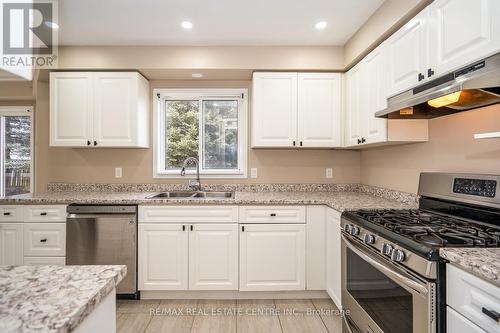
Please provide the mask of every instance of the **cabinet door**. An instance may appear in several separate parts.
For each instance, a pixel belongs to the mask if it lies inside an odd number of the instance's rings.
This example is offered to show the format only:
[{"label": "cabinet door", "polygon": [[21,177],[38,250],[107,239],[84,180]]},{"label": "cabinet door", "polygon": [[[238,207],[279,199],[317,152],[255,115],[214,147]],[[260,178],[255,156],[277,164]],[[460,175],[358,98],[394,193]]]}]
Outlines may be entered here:
[{"label": "cabinet door", "polygon": [[500,0],[436,0],[429,6],[432,19],[429,27],[430,49],[430,67],[436,74],[443,74],[480,59],[497,53],[500,49]]},{"label": "cabinet door", "polygon": [[23,227],[22,223],[0,223],[0,265],[23,265]]},{"label": "cabinet door", "polygon": [[189,289],[194,290],[238,290],[238,224],[195,224],[190,226],[189,237]]},{"label": "cabinet door", "polygon": [[363,130],[363,127],[361,123],[362,116],[361,112],[362,108],[361,87],[361,79],[360,79],[362,64],[360,63],[347,72],[345,76],[346,84],[346,112],[345,116],[346,120],[345,141],[346,146],[356,146],[360,143]]},{"label": "cabinet door", "polygon": [[447,306],[447,332],[458,333],[488,333],[482,329],[466,318],[451,308],[451,307]]},{"label": "cabinet door", "polygon": [[362,94],[358,97],[366,100],[362,104],[363,108],[362,113],[362,123],[364,123],[364,132],[362,136],[365,140],[365,144],[381,142],[387,141],[387,120],[383,118],[379,118],[375,117],[375,112],[385,109],[387,105],[387,75],[386,71],[387,67],[387,54],[385,44],[370,53],[363,61],[365,67],[362,72],[362,84],[363,82]]},{"label": "cabinet door", "polygon": [[260,291],[301,290],[305,290],[305,224],[269,224],[265,225],[251,224],[240,225],[240,291]]},{"label": "cabinet door", "polygon": [[98,147],[106,147],[133,146],[136,140],[137,130],[137,87],[138,73],[117,73],[95,73],[94,84],[95,99],[94,106],[94,140]]},{"label": "cabinet door", "polygon": [[332,209],[328,209],[327,213],[326,224],[326,280],[327,292],[340,310],[341,307],[341,240],[340,213]]},{"label": "cabinet door", "polygon": [[424,80],[426,76],[424,72],[427,68],[428,59],[427,58],[427,45],[428,41],[427,37],[428,25],[428,7],[423,10],[387,40],[389,65],[388,70],[389,80],[389,95],[392,96],[408,89],[416,85]]},{"label": "cabinet door", "polygon": [[92,130],[92,114],[93,104],[92,73],[86,72],[52,72],[50,75],[50,146],[59,146],[82,147],[87,146],[93,135]]},{"label": "cabinet door", "polygon": [[297,144],[297,73],[276,72],[278,73],[254,73],[253,78],[253,100],[252,123],[252,146],[257,147],[293,147],[293,143]]},{"label": "cabinet door", "polygon": [[176,224],[139,224],[138,251],[138,281],[140,290],[187,290],[188,286],[188,233],[186,225]]},{"label": "cabinet door", "polygon": [[341,73],[298,73],[298,134],[299,146],[308,147],[337,147],[341,145],[340,141],[341,137],[341,108],[342,106]]}]

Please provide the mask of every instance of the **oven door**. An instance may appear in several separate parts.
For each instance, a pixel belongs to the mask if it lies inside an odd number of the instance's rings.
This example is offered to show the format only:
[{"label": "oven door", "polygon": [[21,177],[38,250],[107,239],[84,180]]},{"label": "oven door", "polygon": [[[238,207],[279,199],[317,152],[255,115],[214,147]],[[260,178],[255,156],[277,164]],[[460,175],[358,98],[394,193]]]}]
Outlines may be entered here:
[{"label": "oven door", "polygon": [[345,311],[344,326],[344,332],[361,333],[436,333],[435,312],[435,307],[433,303],[435,298],[435,284],[419,277],[410,271],[386,258],[360,241],[343,232],[342,237],[342,306]]}]

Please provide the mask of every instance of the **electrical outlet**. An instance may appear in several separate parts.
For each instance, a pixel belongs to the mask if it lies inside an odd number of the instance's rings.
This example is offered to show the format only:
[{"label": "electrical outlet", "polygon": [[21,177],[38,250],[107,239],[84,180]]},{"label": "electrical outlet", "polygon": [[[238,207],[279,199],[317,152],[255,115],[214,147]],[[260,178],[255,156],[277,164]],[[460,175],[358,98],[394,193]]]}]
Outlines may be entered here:
[{"label": "electrical outlet", "polygon": [[122,178],[122,169],[121,167],[117,167],[116,169],[115,167],[115,178]]},{"label": "electrical outlet", "polygon": [[257,178],[257,173],[258,175],[257,170],[257,168],[253,168],[249,169],[251,170],[251,178]]},{"label": "electrical outlet", "polygon": [[333,169],[331,168],[326,168],[326,178],[333,178]]}]

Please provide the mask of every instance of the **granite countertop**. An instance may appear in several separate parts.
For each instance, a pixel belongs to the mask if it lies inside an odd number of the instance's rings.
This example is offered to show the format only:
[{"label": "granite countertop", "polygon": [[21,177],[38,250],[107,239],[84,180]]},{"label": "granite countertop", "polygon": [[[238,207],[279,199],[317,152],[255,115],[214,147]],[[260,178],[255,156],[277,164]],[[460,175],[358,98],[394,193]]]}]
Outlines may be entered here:
[{"label": "granite countertop", "polygon": [[481,278],[495,285],[500,287],[500,248],[442,248],[440,251],[440,255],[452,264]]},{"label": "granite countertop", "polygon": [[126,265],[80,266],[61,266],[51,265],[49,266],[0,266],[0,332],[27,332],[60,333],[73,331],[115,287],[126,275]]},{"label": "granite countertop", "polygon": [[178,204],[201,205],[205,204],[224,205],[275,205],[279,204],[286,205],[326,205],[339,211],[361,209],[373,209],[382,208],[405,209],[417,207],[417,201],[404,202],[393,199],[388,199],[374,194],[355,191],[322,192],[318,191],[308,192],[235,192],[235,199],[146,199],[153,192],[104,192],[56,191],[37,194],[27,194],[0,199],[0,204],[67,204],[71,203],[88,204],[147,204],[151,205],[166,204]]}]

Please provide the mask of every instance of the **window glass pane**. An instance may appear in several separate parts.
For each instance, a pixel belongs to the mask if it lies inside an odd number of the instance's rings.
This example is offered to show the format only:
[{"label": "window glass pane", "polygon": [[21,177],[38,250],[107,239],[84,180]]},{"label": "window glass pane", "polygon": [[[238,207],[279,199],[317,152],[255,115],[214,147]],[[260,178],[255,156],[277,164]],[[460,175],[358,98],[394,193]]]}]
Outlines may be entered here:
[{"label": "window glass pane", "polygon": [[30,143],[31,129],[31,124],[30,117],[26,116],[4,116],[2,119],[2,133],[1,137],[2,141],[1,145],[3,149],[2,155],[3,165],[3,176],[2,174],[3,193],[5,196],[21,194],[30,192],[30,188],[31,176],[30,172],[31,158],[31,147]]},{"label": "window glass pane", "polygon": [[203,169],[237,169],[238,165],[238,100],[224,100],[220,101],[212,100],[203,100],[204,134]]},{"label": "window glass pane", "polygon": [[183,161],[188,157],[194,157],[198,158],[199,146],[199,104],[197,100],[192,101],[166,101],[166,169],[178,169],[182,168]]}]

